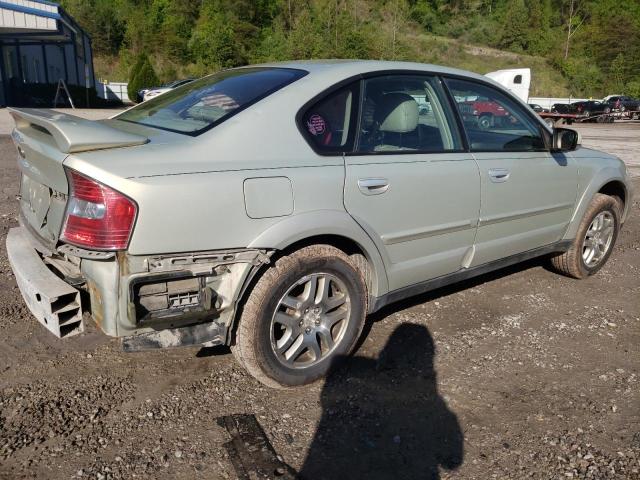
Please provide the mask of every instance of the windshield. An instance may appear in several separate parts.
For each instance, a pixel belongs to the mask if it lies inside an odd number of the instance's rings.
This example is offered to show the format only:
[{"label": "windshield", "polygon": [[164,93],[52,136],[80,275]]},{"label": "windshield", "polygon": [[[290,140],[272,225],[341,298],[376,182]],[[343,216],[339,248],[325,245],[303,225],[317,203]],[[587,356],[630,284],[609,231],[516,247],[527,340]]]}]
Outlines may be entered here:
[{"label": "windshield", "polygon": [[263,98],[304,76],[307,72],[300,70],[280,68],[258,68],[244,68],[222,71],[184,85],[145,102],[116,116],[115,119],[195,136],[211,128]]}]

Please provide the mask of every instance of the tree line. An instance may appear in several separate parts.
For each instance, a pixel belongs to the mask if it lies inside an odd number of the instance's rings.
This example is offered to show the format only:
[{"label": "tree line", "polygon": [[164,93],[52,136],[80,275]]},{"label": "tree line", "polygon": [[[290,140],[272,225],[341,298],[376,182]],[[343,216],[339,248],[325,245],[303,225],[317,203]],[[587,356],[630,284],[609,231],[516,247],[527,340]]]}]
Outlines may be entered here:
[{"label": "tree line", "polygon": [[142,52],[147,54],[161,82],[185,76],[199,76],[224,68],[268,61],[315,58],[361,58],[430,61],[466,68],[464,57],[458,57],[452,48],[440,54],[421,40],[425,35],[455,39],[461,43],[489,47],[543,58],[548,65],[562,74],[574,95],[598,96],[610,93],[640,94],[640,2],[635,0],[228,0],[63,0],[61,5],[91,34],[97,74],[115,80],[125,80]]}]

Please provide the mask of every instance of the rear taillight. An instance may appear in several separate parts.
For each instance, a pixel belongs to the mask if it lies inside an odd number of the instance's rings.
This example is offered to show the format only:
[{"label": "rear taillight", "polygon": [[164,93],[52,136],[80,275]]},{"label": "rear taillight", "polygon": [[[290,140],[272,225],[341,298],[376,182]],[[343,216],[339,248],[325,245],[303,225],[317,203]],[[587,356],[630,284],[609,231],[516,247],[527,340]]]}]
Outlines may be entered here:
[{"label": "rear taillight", "polygon": [[137,214],[137,206],[132,200],[120,193],[104,185],[73,170],[67,170],[67,176],[69,184],[69,193],[64,224],[60,238],[64,241],[78,246],[102,250],[122,250],[127,248]]}]

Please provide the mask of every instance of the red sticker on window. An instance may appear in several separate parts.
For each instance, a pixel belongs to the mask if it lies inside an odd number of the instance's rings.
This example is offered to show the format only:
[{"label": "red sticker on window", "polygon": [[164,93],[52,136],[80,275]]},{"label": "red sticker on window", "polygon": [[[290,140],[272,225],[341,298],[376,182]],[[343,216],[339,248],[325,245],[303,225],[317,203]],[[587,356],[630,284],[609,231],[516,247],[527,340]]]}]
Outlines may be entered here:
[{"label": "red sticker on window", "polygon": [[307,124],[308,129],[311,134],[315,136],[320,135],[324,133],[326,129],[326,123],[324,119],[319,114],[314,114],[308,119]]}]

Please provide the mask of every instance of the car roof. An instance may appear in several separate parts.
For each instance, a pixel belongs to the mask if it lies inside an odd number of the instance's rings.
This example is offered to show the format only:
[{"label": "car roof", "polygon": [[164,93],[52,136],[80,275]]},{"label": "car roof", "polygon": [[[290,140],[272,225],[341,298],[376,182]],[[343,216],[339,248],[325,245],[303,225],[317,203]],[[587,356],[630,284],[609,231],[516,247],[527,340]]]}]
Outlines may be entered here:
[{"label": "car roof", "polygon": [[270,67],[300,69],[306,71],[315,76],[339,76],[345,78],[371,72],[394,70],[421,71],[439,74],[459,75],[464,77],[473,78],[498,85],[497,83],[485,76],[472,72],[459,69],[436,65],[413,62],[393,61],[361,60],[331,59],[326,59],[322,60],[305,60],[276,62],[247,66],[250,67]]}]

